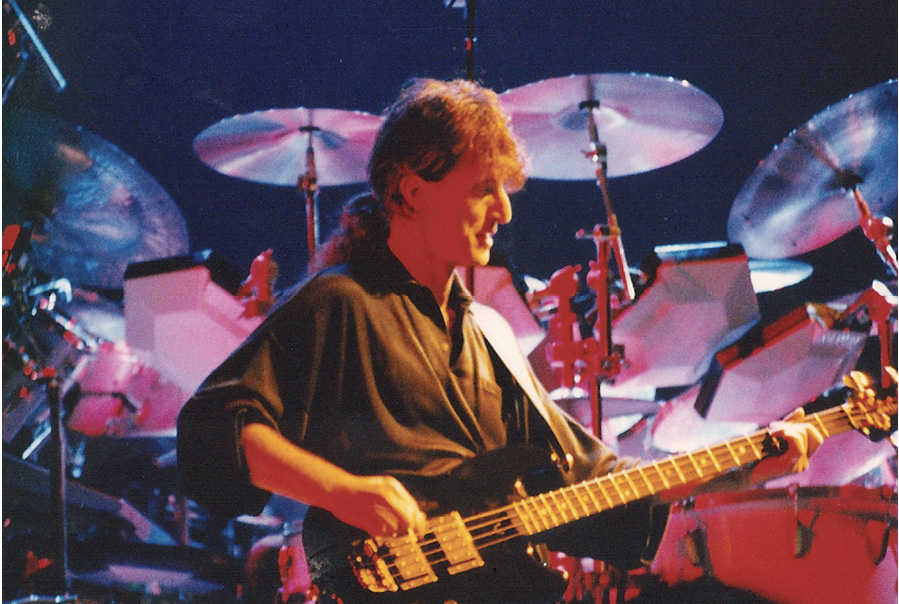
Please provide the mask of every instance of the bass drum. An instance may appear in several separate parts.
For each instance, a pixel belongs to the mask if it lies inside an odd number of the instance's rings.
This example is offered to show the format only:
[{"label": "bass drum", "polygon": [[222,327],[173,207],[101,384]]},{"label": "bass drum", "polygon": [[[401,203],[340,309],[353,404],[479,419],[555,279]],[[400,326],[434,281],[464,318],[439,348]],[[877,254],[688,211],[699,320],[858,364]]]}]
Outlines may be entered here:
[{"label": "bass drum", "polygon": [[665,533],[651,570],[664,582],[673,585],[702,578],[716,580],[728,586],[743,589],[784,604],[816,604],[858,602],[873,604],[895,604],[897,591],[897,508],[895,491],[887,488],[876,490],[853,486],[839,488],[821,487],[757,490],[731,494],[711,494],[673,505]]}]

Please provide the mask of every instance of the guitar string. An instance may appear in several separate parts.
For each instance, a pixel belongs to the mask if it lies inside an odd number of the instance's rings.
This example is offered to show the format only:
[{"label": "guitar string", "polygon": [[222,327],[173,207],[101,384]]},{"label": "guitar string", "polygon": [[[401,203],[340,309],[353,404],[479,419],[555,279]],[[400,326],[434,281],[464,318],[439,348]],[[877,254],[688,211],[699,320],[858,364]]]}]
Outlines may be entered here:
[{"label": "guitar string", "polygon": [[[521,531],[526,528],[526,523],[519,514],[514,514],[517,503],[519,508],[527,506],[519,501],[469,517],[464,524],[478,549],[513,539],[528,534]],[[654,470],[656,477],[652,476],[653,472],[647,473],[653,481],[653,485],[668,488],[668,484],[658,466],[666,464],[674,467],[689,460],[694,469],[691,473],[688,466],[683,467],[689,472],[678,477],[683,479],[683,485],[703,477],[699,469],[691,458],[696,452],[675,455],[627,470],[621,473],[611,474],[549,492],[559,494],[573,492],[578,488],[590,490],[598,489],[605,499],[611,500],[610,508],[602,509],[599,505],[596,510],[586,515],[593,515],[658,492],[651,490],[645,495],[640,495],[639,490],[630,497],[611,498],[600,483],[607,482],[613,483],[619,475],[638,470]],[[868,412],[857,405],[846,404],[806,417],[804,422],[814,422],[824,429],[827,435],[844,430],[856,425],[857,421],[865,418]],[[701,451],[709,452],[717,459],[719,454],[724,455],[721,461],[725,461],[729,466],[724,471],[743,465],[752,460],[748,456],[744,462],[737,458],[730,444],[737,441],[747,441],[750,448],[739,451],[744,454],[748,450],[752,450],[756,459],[761,458],[755,448],[762,445],[771,432],[762,430],[718,444],[710,446]],[[434,535],[434,539],[424,539],[417,544],[420,549],[436,545],[439,549],[424,555],[429,564],[433,565],[448,561],[447,556],[439,557],[444,553],[435,529],[423,535]],[[498,524],[507,526],[492,529],[485,533],[473,535],[483,529],[487,529]],[[457,526],[449,525],[441,528],[443,533],[448,529],[458,530]],[[535,532],[540,532],[559,526],[558,522]],[[545,493],[528,499],[540,498],[549,494]],[[821,424],[832,424],[830,430]],[[396,568],[396,561],[387,565]],[[509,531],[515,531],[510,536]]]},{"label": "guitar string", "polygon": [[[521,536],[521,529],[526,527],[526,522],[520,517],[510,513],[515,511],[516,503],[505,506],[470,517],[465,524],[470,533],[477,533],[479,530],[500,524],[505,526],[472,537],[475,543],[481,542],[480,548],[495,544]],[[735,460],[733,452],[727,443],[707,447],[716,457],[720,454],[724,454],[724,461],[730,464],[736,461],[736,465],[731,465],[728,469],[742,465],[747,462],[741,463],[739,459]],[[586,483],[581,483],[557,490],[556,493],[560,493],[570,491],[574,492],[576,488],[585,488],[589,489],[594,487],[604,490],[600,482],[609,482],[614,483],[613,475],[607,475]],[[664,474],[652,466],[665,464],[676,465],[676,459],[685,464],[692,453],[668,457],[651,464],[638,467],[644,470],[654,469],[660,480]],[[755,447],[762,444],[769,434],[768,432],[763,430],[734,440],[747,440],[750,444],[750,450],[755,451]],[[615,499],[610,507],[616,507],[625,503],[644,497],[638,493],[623,499],[619,497]],[[684,478],[686,483],[701,478],[702,474],[697,469],[692,472],[688,472]],[[549,518],[555,523],[535,532],[541,532],[557,526],[552,510]],[[426,540],[419,543],[423,547],[430,545],[439,545],[439,540]],[[429,563],[436,564],[446,561],[446,558],[438,558],[433,560],[429,559]],[[429,555],[432,559],[434,555],[439,556],[443,551],[439,549]],[[557,512],[561,517],[565,515],[556,503]],[[833,426],[839,428],[840,420],[838,416]],[[595,514],[606,510],[598,509],[589,515]],[[695,462],[691,461],[690,465],[695,467]],[[547,519],[543,516],[543,525]],[[819,421],[821,414],[816,414]],[[629,472],[638,469],[633,467]],[[512,534],[507,534],[511,531],[517,531]],[[752,460],[747,455],[747,461]],[[757,452],[754,457],[759,458]],[[545,506],[552,509],[552,505]],[[690,467],[685,465],[685,470]],[[571,505],[566,500],[566,505]],[[831,418],[823,418],[829,421]],[[542,494],[545,499],[546,494]]]}]

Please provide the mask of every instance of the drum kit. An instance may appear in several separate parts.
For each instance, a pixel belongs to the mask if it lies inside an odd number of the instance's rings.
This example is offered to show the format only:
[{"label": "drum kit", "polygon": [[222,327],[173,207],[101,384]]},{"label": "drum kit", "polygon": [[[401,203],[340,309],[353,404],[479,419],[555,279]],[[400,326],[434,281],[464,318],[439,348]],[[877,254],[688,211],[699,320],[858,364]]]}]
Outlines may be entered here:
[{"label": "drum kit", "polygon": [[[823,247],[859,225],[894,278],[897,268],[886,216],[897,204],[897,81],[888,81],[857,93],[823,111],[785,137],[757,167],[735,198],[726,229],[731,242],[658,247],[639,272],[629,267],[606,180],[663,168],[697,153],[716,137],[723,124],[723,111],[710,96],[686,81],[644,74],[600,73],[546,79],[503,92],[498,96],[530,158],[530,177],[558,181],[596,180],[609,223],[575,236],[594,240],[598,254],[585,279],[597,302],[583,317],[572,312],[572,298],[580,291],[579,266],[563,269],[527,294],[549,336],[534,363],[550,367],[544,378],[561,404],[598,433],[614,419],[636,414],[646,454],[690,450],[776,418],[835,389],[842,374],[852,369],[872,332],[879,338],[882,365],[894,364],[895,281],[825,305],[806,305],[772,324],[762,326],[756,295],[795,285],[812,275],[812,267],[793,257]],[[46,438],[47,388],[41,369],[53,367],[62,383],[69,429],[88,437],[132,438],[173,432],[176,415],[187,394],[131,353],[125,340],[121,307],[92,292],[120,290],[129,264],[187,253],[187,229],[175,205],[154,179],[117,147],[90,132],[45,115],[21,111],[4,118],[3,154],[6,200],[15,200],[4,240],[4,445],[20,444],[16,453],[28,458]],[[252,112],[226,118],[201,131],[192,142],[196,157],[215,171],[239,179],[276,186],[296,187],[305,200],[310,254],[319,246],[317,188],[366,182],[367,160],[383,118],[358,111],[300,107]],[[842,472],[823,471],[802,484],[838,486],[854,480],[896,452],[889,440],[826,455],[824,469],[839,455]],[[772,517],[787,514],[784,495],[772,497]],[[895,503],[889,532],[895,550]],[[684,563],[668,551],[671,568]],[[824,505],[826,516],[843,517]],[[783,594],[784,601],[809,601]],[[697,510],[700,523],[712,521]],[[884,482],[895,487],[895,473]]]}]

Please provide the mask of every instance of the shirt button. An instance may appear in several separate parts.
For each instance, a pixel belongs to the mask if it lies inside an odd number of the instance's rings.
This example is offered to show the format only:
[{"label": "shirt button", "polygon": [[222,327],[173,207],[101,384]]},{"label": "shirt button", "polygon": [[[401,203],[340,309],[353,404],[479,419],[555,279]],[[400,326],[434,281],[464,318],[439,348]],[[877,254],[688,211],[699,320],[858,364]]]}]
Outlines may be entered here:
[{"label": "shirt button", "polygon": [[444,341],[441,345],[441,349],[445,352],[448,352],[450,348],[450,347],[449,343],[445,342]]}]

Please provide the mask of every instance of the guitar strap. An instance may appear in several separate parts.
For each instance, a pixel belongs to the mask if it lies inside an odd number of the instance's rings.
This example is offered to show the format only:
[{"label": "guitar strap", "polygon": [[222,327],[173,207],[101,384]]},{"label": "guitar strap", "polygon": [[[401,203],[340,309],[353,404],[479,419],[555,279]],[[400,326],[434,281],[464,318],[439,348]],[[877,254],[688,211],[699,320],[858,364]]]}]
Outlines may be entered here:
[{"label": "guitar strap", "polygon": [[507,322],[498,311],[482,303],[473,302],[470,307],[476,323],[484,335],[486,340],[509,371],[513,379],[519,386],[546,423],[553,440],[552,445],[561,458],[565,460],[565,452],[552,428],[553,424],[541,393],[541,389],[536,382],[524,356],[518,346],[515,334]]}]

